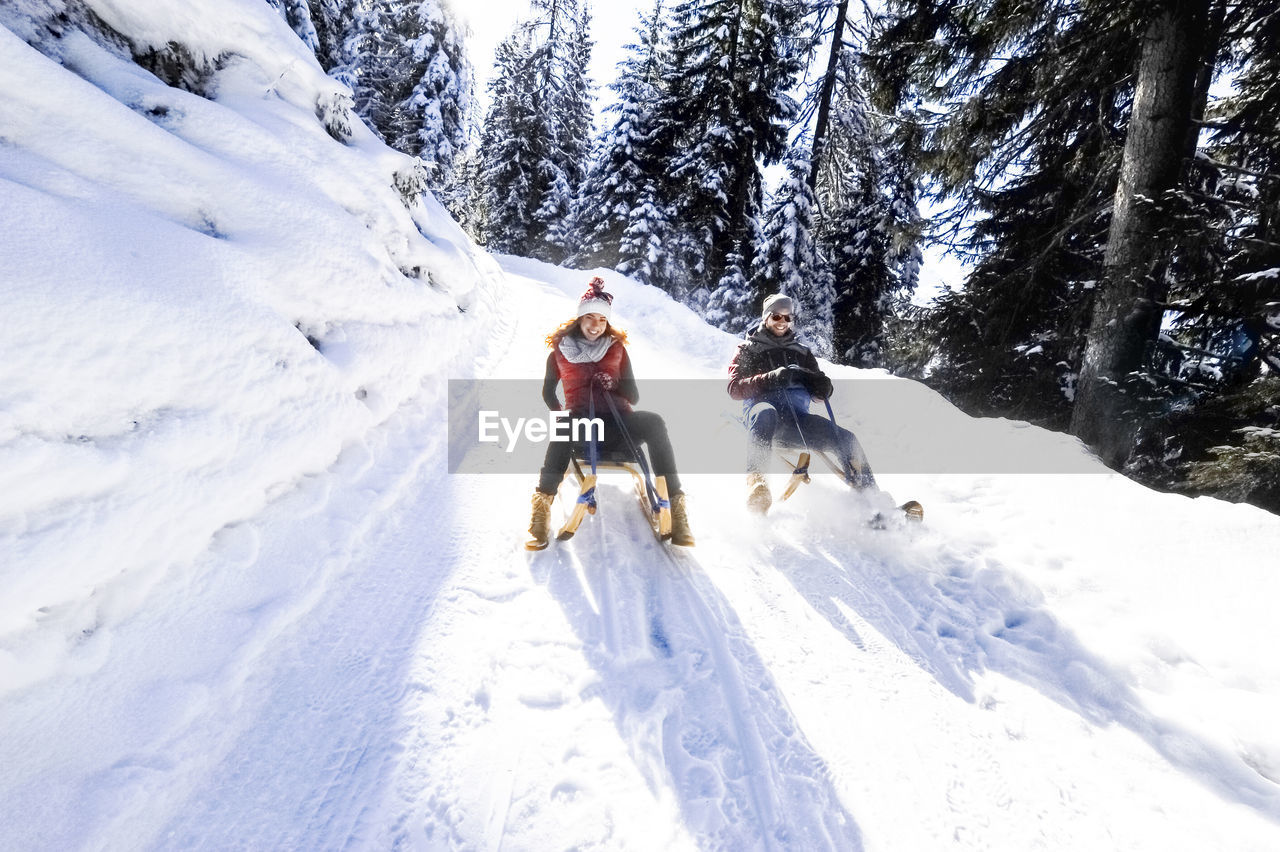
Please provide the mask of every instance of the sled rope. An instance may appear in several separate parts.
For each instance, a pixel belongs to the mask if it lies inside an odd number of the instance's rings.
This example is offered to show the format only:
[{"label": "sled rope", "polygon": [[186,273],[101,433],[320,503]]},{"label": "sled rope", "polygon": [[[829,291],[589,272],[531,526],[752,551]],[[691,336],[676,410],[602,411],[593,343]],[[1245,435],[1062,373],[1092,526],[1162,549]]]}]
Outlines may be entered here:
[{"label": "sled rope", "polygon": [[[592,482],[596,481],[599,451],[593,430],[588,427],[587,431],[588,439],[587,455],[591,470]],[[578,495],[577,502],[587,504],[594,514],[596,505],[595,492],[595,486],[593,485]],[[588,393],[588,420],[595,420],[595,398],[594,389]],[[578,464],[574,459],[574,465]]]},{"label": "sled rope", "polygon": [[[853,465],[853,458],[851,457],[844,462],[846,468],[843,474],[850,485],[862,488],[862,483],[865,478],[860,471],[855,472]],[[839,446],[839,436],[838,427],[830,401],[827,397],[824,401],[829,419],[833,446]]]},{"label": "sled rope", "polygon": [[[669,508],[670,502],[661,497],[653,481],[653,476],[645,456],[633,440],[621,419],[620,414],[611,394],[606,393],[605,398],[616,425],[620,432],[629,451],[635,458],[642,472],[645,489],[652,511],[657,514],[663,508]],[[591,407],[594,412],[594,393]]]},{"label": "sled rope", "polygon": [[[806,450],[799,457],[793,471],[793,483],[802,478],[807,482],[808,468],[808,460],[813,456],[804,433],[800,425],[796,411],[787,397],[787,409],[791,415],[797,431]],[[787,497],[794,490],[794,486],[789,486]]]}]

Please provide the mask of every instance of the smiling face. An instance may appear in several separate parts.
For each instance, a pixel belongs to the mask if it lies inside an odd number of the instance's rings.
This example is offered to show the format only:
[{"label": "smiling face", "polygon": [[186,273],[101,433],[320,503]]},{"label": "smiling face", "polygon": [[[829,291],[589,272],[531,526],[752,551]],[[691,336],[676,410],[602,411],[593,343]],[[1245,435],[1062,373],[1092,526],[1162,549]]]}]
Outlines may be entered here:
[{"label": "smiling face", "polygon": [[784,311],[771,313],[764,321],[765,327],[775,336],[782,336],[791,328],[792,324],[793,318],[790,312]]},{"label": "smiling face", "polygon": [[588,313],[579,318],[578,324],[580,332],[590,342],[596,341],[600,336],[604,334],[608,327],[608,320],[602,314],[596,313]]}]

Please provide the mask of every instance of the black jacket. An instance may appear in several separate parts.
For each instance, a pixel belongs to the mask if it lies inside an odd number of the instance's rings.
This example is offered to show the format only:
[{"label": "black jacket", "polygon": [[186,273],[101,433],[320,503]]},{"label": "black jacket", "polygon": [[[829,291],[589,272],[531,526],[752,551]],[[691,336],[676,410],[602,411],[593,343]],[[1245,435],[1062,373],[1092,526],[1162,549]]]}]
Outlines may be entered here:
[{"label": "black jacket", "polygon": [[[801,343],[791,331],[781,336],[775,336],[762,324],[747,336],[729,365],[728,394],[735,400],[757,399],[799,383],[803,378],[806,387],[813,396],[824,398],[830,396],[832,389],[831,382],[820,369],[816,358],[808,347]],[[799,367],[780,379],[771,372],[783,367]]]}]

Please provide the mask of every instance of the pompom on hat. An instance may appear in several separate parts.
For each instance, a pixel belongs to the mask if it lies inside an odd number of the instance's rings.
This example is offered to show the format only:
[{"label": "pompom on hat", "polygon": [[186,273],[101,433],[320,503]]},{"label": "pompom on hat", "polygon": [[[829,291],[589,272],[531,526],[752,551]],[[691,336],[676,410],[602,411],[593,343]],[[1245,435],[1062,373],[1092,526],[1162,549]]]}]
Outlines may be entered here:
[{"label": "pompom on hat", "polygon": [[761,320],[768,320],[771,314],[778,313],[784,313],[792,315],[794,319],[796,314],[795,305],[791,298],[783,294],[774,294],[765,298],[763,305]]},{"label": "pompom on hat", "polygon": [[606,320],[610,319],[613,295],[604,291],[604,279],[595,276],[589,283],[588,289],[581,298],[577,312],[579,318],[590,313],[596,313],[604,316]]}]

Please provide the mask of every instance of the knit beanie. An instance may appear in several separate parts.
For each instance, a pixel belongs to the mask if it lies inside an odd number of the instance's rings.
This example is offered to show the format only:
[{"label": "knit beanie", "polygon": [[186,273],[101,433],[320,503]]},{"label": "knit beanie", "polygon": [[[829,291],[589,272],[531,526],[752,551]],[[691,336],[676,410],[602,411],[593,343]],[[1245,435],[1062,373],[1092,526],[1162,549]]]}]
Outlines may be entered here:
[{"label": "knit beanie", "polygon": [[771,314],[778,313],[791,314],[794,320],[796,313],[794,303],[790,297],[782,294],[773,294],[765,298],[762,311],[762,320],[768,320]]},{"label": "knit beanie", "polygon": [[603,291],[604,281],[601,277],[594,277],[589,283],[589,287],[580,300],[577,313],[579,318],[589,313],[597,313],[608,319],[610,318],[613,295]]}]

